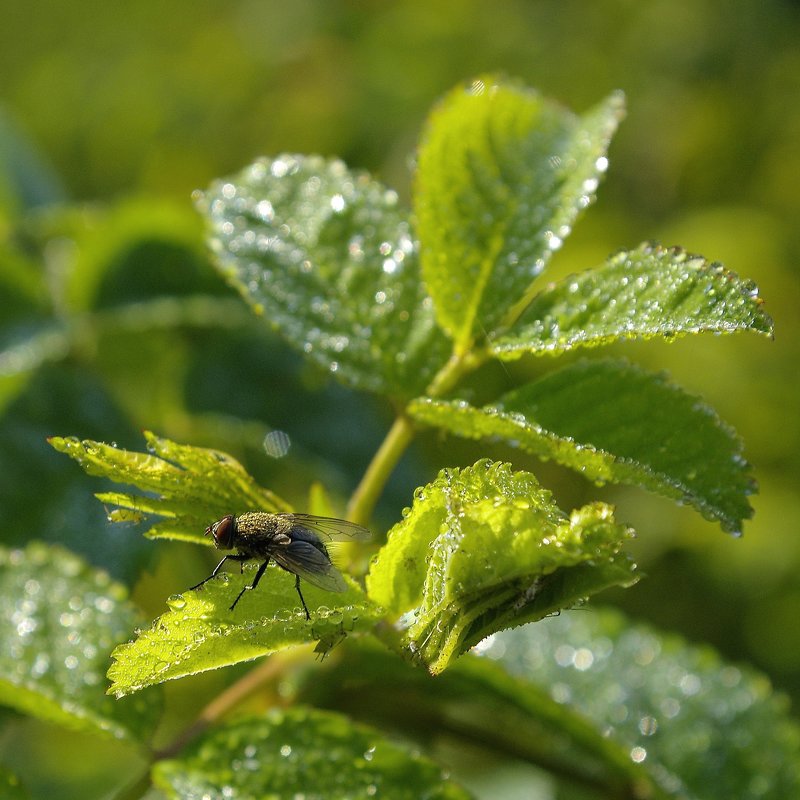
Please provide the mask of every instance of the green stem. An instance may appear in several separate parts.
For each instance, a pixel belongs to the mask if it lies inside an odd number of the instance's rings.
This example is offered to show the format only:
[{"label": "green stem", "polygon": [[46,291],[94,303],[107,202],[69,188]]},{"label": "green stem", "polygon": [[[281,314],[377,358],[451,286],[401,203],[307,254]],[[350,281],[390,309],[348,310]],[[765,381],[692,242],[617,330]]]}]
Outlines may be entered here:
[{"label": "green stem", "polygon": [[[348,505],[347,514],[348,519],[362,525],[368,524],[376,503],[391,473],[413,438],[414,433],[413,422],[401,411],[365,472]],[[465,374],[477,368],[486,358],[486,351],[470,351],[463,354],[454,353],[433,379],[425,393],[428,397],[438,397],[450,391]]]},{"label": "green stem", "polygon": [[392,471],[413,438],[413,428],[411,420],[401,413],[395,421],[365,472],[359,485],[351,497],[347,511],[348,519],[359,524],[367,525],[375,505]]}]

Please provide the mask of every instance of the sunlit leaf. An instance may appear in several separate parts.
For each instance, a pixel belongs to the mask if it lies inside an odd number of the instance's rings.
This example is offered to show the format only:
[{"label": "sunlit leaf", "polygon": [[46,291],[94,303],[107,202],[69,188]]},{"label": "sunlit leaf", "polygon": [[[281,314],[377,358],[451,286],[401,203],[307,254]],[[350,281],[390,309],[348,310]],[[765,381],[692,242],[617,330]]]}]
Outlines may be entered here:
[{"label": "sunlit leaf", "polygon": [[139,617],[122,586],[111,581],[106,573],[94,570],[69,551],[33,542],[24,550],[0,550],[0,639],[5,643],[0,652],[0,702],[22,712],[75,729],[121,738],[143,739],[152,731],[160,706],[160,695],[151,693],[131,701],[118,703],[106,696],[105,674],[111,649],[127,636]]},{"label": "sunlit leaf", "polygon": [[417,248],[406,213],[399,205],[397,195],[363,173],[351,172],[341,161],[287,154],[273,159],[261,159],[230,179],[215,183],[199,202],[211,225],[211,242],[226,277],[270,324],[310,359],[354,387],[409,397],[422,390],[449,354],[449,344],[438,329],[419,274]]},{"label": "sunlit leaf", "polygon": [[535,277],[541,273],[552,252],[559,248],[581,210],[591,203],[600,178],[607,166],[605,153],[623,113],[623,97],[617,93],[580,118],[528,88],[487,77],[450,93],[432,113],[420,146],[415,198],[424,279],[435,304],[438,321],[462,349],[477,335],[496,329],[512,307],[522,301]]},{"label": "sunlit leaf", "polygon": [[491,341],[491,352],[504,359],[516,358],[527,352],[558,354],[578,346],[604,345],[620,339],[661,337],[669,339],[679,336],[704,332],[725,333],[746,330],[772,335],[772,319],[764,312],[755,284],[742,280],[719,264],[710,263],[679,249],[646,244],[633,251],[623,251],[609,258],[605,265],[562,280],[541,291],[511,330]]},{"label": "sunlit leaf", "polygon": [[403,617],[400,645],[435,674],[442,671],[455,658],[493,632],[544,617],[612,585],[629,585],[636,581],[635,567],[621,548],[631,531],[615,522],[611,508],[599,503],[574,511],[568,519],[529,472],[512,472],[508,465],[485,460],[465,469],[444,469],[434,482],[417,490],[413,507],[390,532],[388,541],[373,561],[367,580],[368,593],[376,603]]},{"label": "sunlit leaf", "polygon": [[109,511],[110,520],[116,522],[140,521],[150,514],[157,517],[146,533],[149,537],[179,539],[209,545],[213,544],[203,533],[211,522],[228,514],[256,510],[271,512],[288,511],[290,507],[271,492],[259,486],[235,459],[220,451],[178,444],[145,431],[149,453],[124,450],[113,445],[70,437],[50,437],[49,442],[55,449],[72,457],[91,475],[106,477],[118,483],[133,486],[149,495],[106,491],[96,496],[103,502],[117,508]]},{"label": "sunlit leaf", "polygon": [[156,785],[166,791],[169,798],[203,797],[212,800],[234,797],[240,800],[261,800],[267,798],[323,798],[327,800],[351,800],[384,797],[394,800],[467,800],[471,795],[445,777],[440,768],[429,760],[390,741],[381,734],[333,713],[298,708],[271,712],[264,717],[247,716],[213,730],[189,747],[181,759],[159,762],[152,771]]},{"label": "sunlit leaf", "polygon": [[707,404],[670,383],[663,374],[650,373],[625,362],[603,360],[578,362],[506,394],[491,406],[476,408],[462,401],[416,400],[408,410],[418,420],[470,438],[500,437],[524,450],[571,467],[597,483],[614,482],[640,486],[691,505],[709,519],[718,521],[726,531],[740,534],[743,520],[753,516],[748,497],[756,489],[738,437]]},{"label": "sunlit leaf", "polygon": [[316,642],[369,629],[381,613],[352,579],[347,579],[349,589],[343,593],[328,592],[303,582],[302,591],[312,619],[307,621],[295,588],[295,577],[271,563],[255,590],[246,592],[233,611],[229,608],[243,587],[253,580],[258,565],[247,564],[243,571],[223,572],[197,590],[173,596],[168,601],[171,609],[156,620],[151,627],[140,632],[134,641],[119,646],[112,654],[114,661],[108,673],[112,683],[111,691],[120,697],[150,685],[249,660],[296,645]]}]

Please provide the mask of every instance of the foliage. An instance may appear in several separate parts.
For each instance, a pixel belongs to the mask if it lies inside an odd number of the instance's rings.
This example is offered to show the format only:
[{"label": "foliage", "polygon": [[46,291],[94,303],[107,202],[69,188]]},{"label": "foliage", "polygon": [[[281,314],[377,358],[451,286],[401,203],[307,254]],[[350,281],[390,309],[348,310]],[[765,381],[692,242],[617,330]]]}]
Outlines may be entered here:
[{"label": "foliage", "polygon": [[335,714],[297,708],[252,718],[244,718],[220,727],[193,744],[180,760],[160,762],[155,769],[154,781],[176,800],[189,796],[223,797],[218,787],[227,786],[240,797],[293,796],[298,786],[303,786],[303,796],[310,798],[368,797],[386,793],[400,800],[424,797],[434,800],[460,800],[468,794],[443,777],[438,767],[420,755],[410,753],[371,731]]},{"label": "foliage", "polygon": [[[596,359],[570,363],[477,407],[464,398],[466,380],[486,363],[516,359],[527,353],[563,356],[575,346],[748,330],[771,336],[772,324],[752,283],[681,249],[647,245],[613,256],[602,266],[541,288],[535,282],[589,204],[608,163],[606,152],[624,110],[620,93],[579,117],[513,81],[485,75],[447,95],[429,117],[418,152],[412,210],[402,209],[397,193],[334,159],[287,154],[257,162],[196,197],[220,272],[260,316],[306,359],[351,387],[391,399],[396,419],[352,495],[346,516],[362,525],[371,522],[378,498],[420,423],[471,438],[493,438],[565,465],[594,481],[634,484],[687,504],[730,532],[740,534],[754,484],[737,435],[705,404],[659,375],[618,360]],[[307,588],[310,619],[297,607],[294,579],[273,564],[257,589],[233,610],[228,603],[255,575],[249,566],[168,599],[169,610],[112,653],[110,694],[152,698],[160,683],[272,654],[270,678],[293,677],[297,696],[316,693],[324,706],[341,683],[376,696],[386,676],[407,695],[408,705],[371,721],[383,731],[427,713],[445,697],[474,704],[466,720],[441,707],[438,731],[502,751],[614,797],[699,797],[709,777],[691,764],[711,749],[715,764],[737,762],[717,784],[740,797],[785,796],[800,785],[796,726],[762,679],[612,617],[571,627],[544,618],[574,608],[605,588],[631,586],[639,576],[625,545],[633,532],[601,501],[565,512],[531,472],[483,458],[464,468],[449,467],[418,490],[373,556],[364,585],[350,576],[341,595]],[[299,707],[213,724],[241,699],[236,687],[270,683],[253,670],[202,715],[196,742],[149,751],[151,781],[170,795],[360,797],[383,791],[396,796],[468,797],[432,763],[341,716]],[[148,538],[212,544],[201,532],[212,520],[253,509],[288,514],[292,505],[260,485],[232,455],[147,434],[148,454],[76,437],[52,437],[49,442],[93,474],[127,487],[98,493],[112,522],[136,522]],[[81,342],[81,329],[102,325],[134,336],[137,321],[166,319],[165,330],[241,323],[218,295],[176,295],[165,307],[149,297],[120,308],[117,286],[97,269],[95,281],[61,287],[71,323],[45,329],[58,346],[23,345],[28,361],[10,349],[9,399],[40,360],[60,358]],[[49,673],[26,655],[14,705],[31,714],[129,735],[146,746],[154,701],[137,710],[136,724],[116,722],[116,701],[64,680],[54,696]],[[48,558],[33,550],[7,559],[65,573],[63,592],[94,638],[95,613],[125,601],[114,584],[97,596],[102,580],[72,555]],[[319,681],[305,682],[286,650],[310,642],[323,659],[340,642],[346,673],[320,671]],[[704,685],[714,725],[741,723],[741,735],[727,741],[697,727],[698,713],[684,713]],[[526,673],[540,651],[547,661],[588,676],[572,690],[557,671],[537,687]],[[76,633],[61,617],[41,646],[72,670],[74,657],[60,650]],[[655,736],[660,718],[669,719],[652,758],[626,723],[637,714],[640,736]],[[590,670],[631,647],[635,664],[629,672]],[[38,579],[8,570],[28,604]],[[770,749],[779,768],[758,771],[758,748]],[[773,740],[745,735],[751,710],[758,731],[773,730]],[[106,633],[90,654],[107,656],[112,642]],[[35,603],[18,622],[38,630]],[[382,641],[386,651],[350,643],[347,638]],[[530,638],[541,625],[556,632],[550,640]],[[534,731],[510,747],[508,730]],[[600,695],[595,706],[580,703],[580,692]],[[691,758],[674,753],[679,740]],[[658,698],[656,684],[672,687]],[[478,644],[485,658],[467,652]]]},{"label": "foliage", "polygon": [[107,575],[90,569],[71,553],[34,542],[24,551],[0,551],[0,598],[4,606],[2,617],[3,639],[11,645],[2,654],[2,681],[0,695],[2,702],[28,714],[79,730],[87,730],[106,735],[146,740],[160,711],[159,694],[152,694],[124,703],[115,703],[103,695],[104,676],[110,651],[121,638],[129,634],[140,615],[127,600],[124,588],[110,581]]}]

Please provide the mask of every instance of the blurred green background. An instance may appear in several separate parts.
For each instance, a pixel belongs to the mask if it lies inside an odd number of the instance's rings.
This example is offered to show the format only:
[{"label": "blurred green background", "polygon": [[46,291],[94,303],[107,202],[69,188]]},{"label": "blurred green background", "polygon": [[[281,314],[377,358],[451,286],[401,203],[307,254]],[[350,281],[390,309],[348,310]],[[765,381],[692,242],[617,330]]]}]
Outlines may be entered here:
[{"label": "blurred green background", "polygon": [[[152,617],[164,609],[164,599],[204,575],[208,555],[188,546],[146,543],[133,527],[109,526],[91,492],[104,488],[46,445],[45,436],[76,434],[141,450],[143,427],[180,441],[219,447],[237,455],[261,481],[303,507],[310,482],[322,479],[340,502],[351,492],[392,417],[381,400],[349,392],[308,367],[239,305],[210,265],[190,193],[258,156],[286,151],[339,155],[351,166],[368,169],[409,198],[409,162],[421,124],[434,101],[455,84],[485,70],[513,75],[581,112],[616,88],[627,94],[629,114],[611,148],[611,167],[598,199],[554,261],[550,276],[593,266],[617,249],[653,239],[700,253],[757,282],[776,323],[776,341],[740,336],[625,345],[615,351],[654,369],[667,369],[681,386],[704,397],[741,433],[761,488],[743,540],[732,540],[693,513],[639,491],[594,487],[557,467],[514,458],[516,465],[535,469],[566,509],[598,496],[612,500],[640,534],[633,547],[647,577],[629,591],[606,595],[633,616],[716,646],[727,658],[752,662],[767,672],[778,687],[800,700],[800,417],[799,413],[800,309],[800,4],[786,0],[630,0],[510,2],[342,2],[338,0],[140,1],[133,4],[52,0],[18,4],[1,0],[0,54],[0,508],[5,545],[40,538],[64,543],[133,586],[135,597]],[[394,476],[377,514],[384,531],[439,466],[472,463],[487,448],[423,434]],[[60,757],[90,742],[10,717],[0,740],[0,763],[19,760],[46,772],[52,740]],[[485,396],[552,365],[540,360],[482,372],[475,392]],[[292,443],[287,456],[276,460],[262,445],[270,430],[286,431]],[[91,793],[93,776],[94,763],[76,767],[75,783]],[[231,678],[230,672],[194,681],[209,692]],[[39,775],[35,789],[59,796],[58,780]],[[510,458],[499,446],[489,455]]]}]

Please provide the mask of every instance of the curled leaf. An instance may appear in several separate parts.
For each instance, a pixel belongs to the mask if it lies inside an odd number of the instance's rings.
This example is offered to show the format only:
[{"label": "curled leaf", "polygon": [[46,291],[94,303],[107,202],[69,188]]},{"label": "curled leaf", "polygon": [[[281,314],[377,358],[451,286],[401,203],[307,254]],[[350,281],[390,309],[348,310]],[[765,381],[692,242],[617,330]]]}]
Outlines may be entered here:
[{"label": "curled leaf", "polygon": [[636,581],[634,565],[620,547],[631,531],[614,521],[612,509],[604,504],[594,504],[564,515],[531,473],[512,471],[509,465],[483,460],[468,468],[443,470],[434,482],[417,490],[413,507],[390,532],[388,542],[373,561],[366,583],[371,599],[401,616],[401,645],[433,673],[441,672],[452,660],[495,631],[535,620],[577,603],[589,595],[613,585],[628,585]]}]

